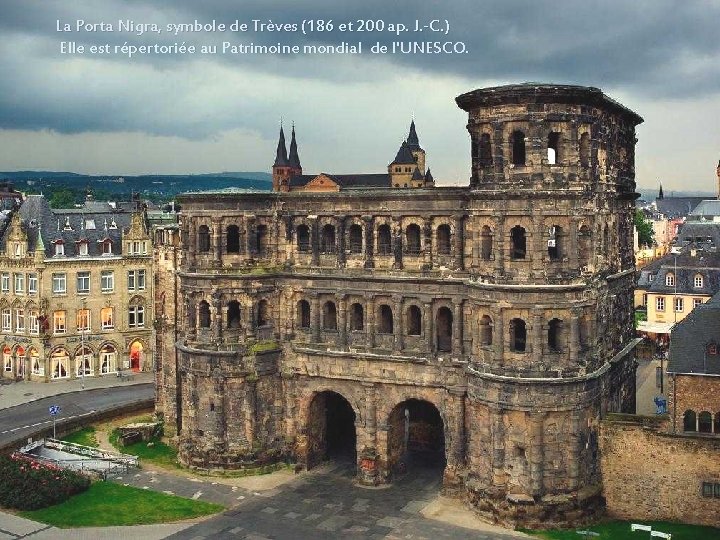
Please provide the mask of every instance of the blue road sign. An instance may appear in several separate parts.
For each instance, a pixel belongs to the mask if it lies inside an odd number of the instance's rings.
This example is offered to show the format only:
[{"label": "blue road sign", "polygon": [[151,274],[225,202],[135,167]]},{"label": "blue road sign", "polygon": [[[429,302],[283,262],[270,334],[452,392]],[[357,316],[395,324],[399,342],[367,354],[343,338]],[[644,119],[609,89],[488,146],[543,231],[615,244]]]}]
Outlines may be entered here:
[{"label": "blue road sign", "polygon": [[55,416],[59,413],[61,409],[60,406],[56,405],[53,405],[49,407],[49,414],[53,416]]}]

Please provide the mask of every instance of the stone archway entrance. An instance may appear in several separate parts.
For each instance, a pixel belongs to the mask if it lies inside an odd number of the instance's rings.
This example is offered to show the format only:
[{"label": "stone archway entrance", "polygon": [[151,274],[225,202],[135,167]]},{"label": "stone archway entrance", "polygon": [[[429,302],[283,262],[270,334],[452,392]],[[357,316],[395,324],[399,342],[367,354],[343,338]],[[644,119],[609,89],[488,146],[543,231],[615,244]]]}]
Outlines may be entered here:
[{"label": "stone archway entrance", "polygon": [[388,421],[388,463],[389,471],[392,476],[402,475],[409,469],[424,469],[436,471],[441,475],[446,465],[444,425],[442,418],[437,408],[431,402],[415,399],[409,399],[397,405],[390,414]]},{"label": "stone archway entrance", "polygon": [[134,341],[130,346],[130,369],[135,372],[141,371],[142,366],[143,344],[139,341]]},{"label": "stone archway entrance", "polygon": [[307,468],[309,469],[328,459],[336,459],[356,463],[356,442],[355,413],[349,402],[340,394],[330,391],[324,391],[315,395],[310,405],[307,423]]}]

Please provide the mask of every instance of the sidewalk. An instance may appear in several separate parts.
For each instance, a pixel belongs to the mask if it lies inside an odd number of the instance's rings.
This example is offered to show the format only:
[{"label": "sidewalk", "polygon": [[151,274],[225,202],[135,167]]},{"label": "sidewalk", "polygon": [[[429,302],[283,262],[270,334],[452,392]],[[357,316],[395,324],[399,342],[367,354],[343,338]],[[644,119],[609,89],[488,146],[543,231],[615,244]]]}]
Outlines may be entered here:
[{"label": "sidewalk", "polygon": [[[82,391],[83,379],[69,379],[45,383],[41,382],[23,381],[0,385],[0,410],[43,398],[65,393]],[[155,375],[151,372],[142,372],[138,373],[124,372],[122,378],[111,375],[100,377],[85,377],[84,382],[85,389],[92,389],[125,386],[144,383],[152,383]]]}]

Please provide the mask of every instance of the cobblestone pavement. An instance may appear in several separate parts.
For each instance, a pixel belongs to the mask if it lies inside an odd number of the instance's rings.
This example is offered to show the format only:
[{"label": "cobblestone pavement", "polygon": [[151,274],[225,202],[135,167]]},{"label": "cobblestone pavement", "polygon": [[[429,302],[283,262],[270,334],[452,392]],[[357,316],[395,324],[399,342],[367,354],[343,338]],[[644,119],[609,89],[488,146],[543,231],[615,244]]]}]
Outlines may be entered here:
[{"label": "cobblestone pavement", "polygon": [[488,530],[468,529],[425,518],[419,512],[438,496],[441,475],[437,471],[423,470],[416,474],[411,474],[389,487],[381,489],[370,489],[359,487],[352,482],[352,468],[347,464],[330,463],[277,488],[261,492],[254,492],[206,480],[192,480],[158,472],[144,471],[130,474],[115,481],[197,499],[218,502],[233,507],[219,515],[194,525],[169,538],[191,540],[233,538],[250,540],[273,539],[323,539],[352,538],[432,540],[448,539],[499,540],[518,539],[521,535],[514,532],[501,533]]}]

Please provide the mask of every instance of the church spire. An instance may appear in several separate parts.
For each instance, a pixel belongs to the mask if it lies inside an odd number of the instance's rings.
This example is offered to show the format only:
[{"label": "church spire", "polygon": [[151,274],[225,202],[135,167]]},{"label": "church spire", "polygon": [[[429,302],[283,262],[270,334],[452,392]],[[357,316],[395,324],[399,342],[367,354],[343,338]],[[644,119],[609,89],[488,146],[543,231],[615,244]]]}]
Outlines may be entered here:
[{"label": "church spire", "polygon": [[297,149],[296,137],[295,133],[294,122],[292,128],[290,147],[289,154],[289,165],[296,169],[301,169],[301,166]]},{"label": "church spire", "polygon": [[406,141],[408,146],[411,150],[417,150],[421,149],[419,143],[419,139],[416,130],[414,119],[412,119],[411,122],[408,136]]},{"label": "church spire", "polygon": [[284,133],[283,129],[281,124],[279,138],[276,154],[276,159],[274,163],[274,167],[283,166],[287,166],[288,162],[287,152]]},{"label": "church spire", "polygon": [[664,199],[664,195],[662,185],[660,182],[658,198],[659,199],[661,200]]}]

